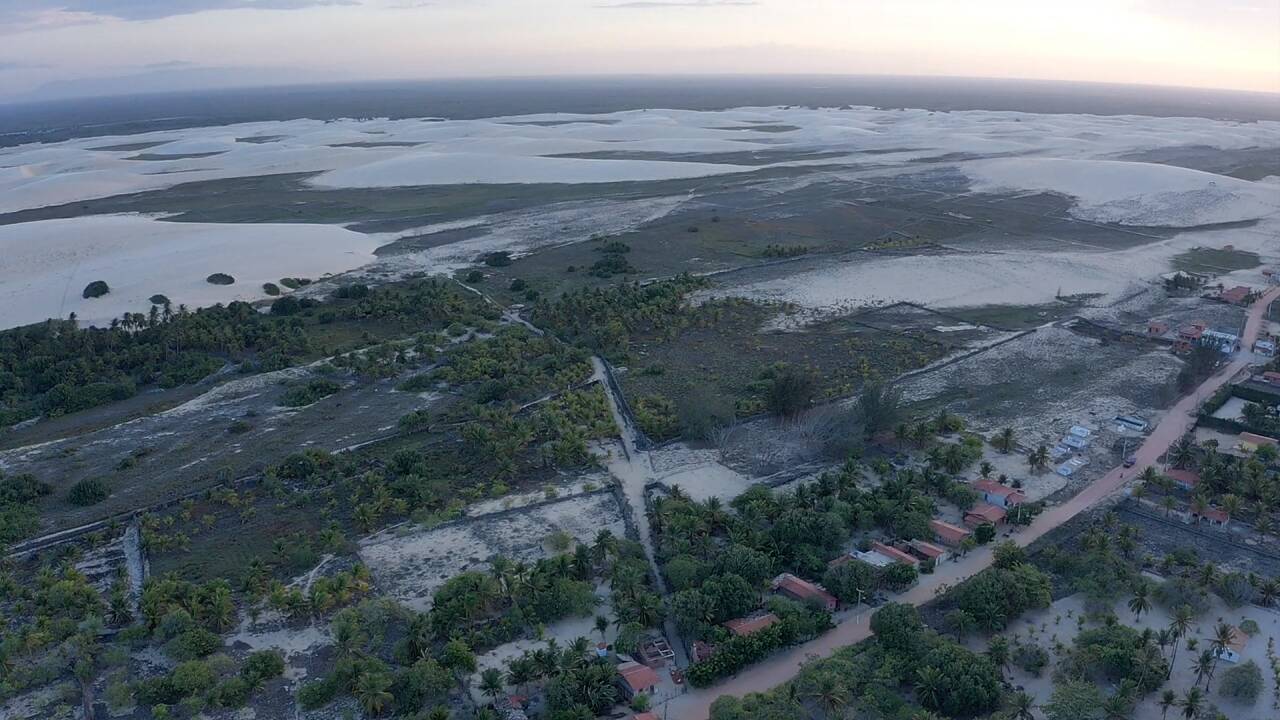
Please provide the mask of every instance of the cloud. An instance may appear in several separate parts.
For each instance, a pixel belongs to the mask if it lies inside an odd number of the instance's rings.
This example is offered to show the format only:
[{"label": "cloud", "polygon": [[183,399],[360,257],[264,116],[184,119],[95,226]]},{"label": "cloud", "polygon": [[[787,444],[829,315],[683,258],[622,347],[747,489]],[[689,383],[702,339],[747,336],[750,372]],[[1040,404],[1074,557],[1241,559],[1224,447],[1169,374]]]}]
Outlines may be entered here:
[{"label": "cloud", "polygon": [[755,6],[761,4],[756,0],[632,0],[630,1],[596,5],[597,8],[608,9],[639,9],[662,8],[694,8]]},{"label": "cloud", "polygon": [[358,0],[52,0],[12,0],[0,13],[0,17],[32,17],[53,11],[58,13],[110,17],[125,20],[151,20],[212,10],[251,9],[293,10],[319,6],[358,5]]}]

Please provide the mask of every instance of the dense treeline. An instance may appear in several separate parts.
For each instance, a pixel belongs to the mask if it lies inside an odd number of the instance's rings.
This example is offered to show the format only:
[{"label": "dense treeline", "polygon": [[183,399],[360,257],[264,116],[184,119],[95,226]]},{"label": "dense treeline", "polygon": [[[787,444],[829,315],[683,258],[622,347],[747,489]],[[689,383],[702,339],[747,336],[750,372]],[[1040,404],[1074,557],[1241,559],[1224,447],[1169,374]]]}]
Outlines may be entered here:
[{"label": "dense treeline", "polygon": [[554,300],[541,300],[533,307],[532,320],[537,325],[551,330],[561,337],[602,353],[613,355],[623,352],[631,335],[654,332],[673,333],[692,320],[694,313],[686,304],[686,296],[693,291],[707,286],[708,280],[683,274],[674,278],[645,285],[634,283],[605,288],[589,288],[567,293]]},{"label": "dense treeline", "polygon": [[716,644],[712,656],[690,666],[687,677],[694,687],[706,687],[725,677],[729,676],[787,646],[807,641],[833,627],[831,615],[823,610],[818,610],[781,598],[773,598],[768,605],[768,609],[779,617],[779,621],[763,629],[744,636],[730,636]]},{"label": "dense treeline", "polygon": [[201,380],[230,362],[240,364],[243,371],[263,371],[283,368],[329,350],[324,339],[330,323],[376,321],[397,323],[405,330],[425,330],[495,312],[484,308],[454,285],[440,280],[418,280],[406,285],[368,291],[358,298],[316,303],[287,296],[276,301],[281,310],[266,316],[249,304],[237,302],[189,311],[184,306],[153,305],[149,313],[130,313],[105,328],[81,328],[73,317],[0,331],[0,427],[43,414],[55,416],[127,398],[144,386],[172,387]]}]

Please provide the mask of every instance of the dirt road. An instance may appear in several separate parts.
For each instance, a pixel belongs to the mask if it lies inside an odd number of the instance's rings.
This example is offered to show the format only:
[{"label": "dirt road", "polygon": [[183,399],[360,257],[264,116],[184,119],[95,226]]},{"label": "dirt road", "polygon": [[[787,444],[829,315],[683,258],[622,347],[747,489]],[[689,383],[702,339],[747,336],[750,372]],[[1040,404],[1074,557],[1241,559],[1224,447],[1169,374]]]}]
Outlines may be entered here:
[{"label": "dirt road", "polygon": [[[1192,426],[1195,411],[1199,404],[1255,359],[1250,349],[1257,337],[1267,305],[1280,297],[1280,288],[1273,288],[1250,308],[1242,343],[1243,348],[1229,364],[1176,404],[1153,430],[1136,453],[1137,463],[1132,469],[1115,468],[1064,503],[1048,509],[1012,538],[1024,547],[1116,491],[1147,466],[1155,464],[1160,456]],[[721,695],[741,696],[751,692],[760,692],[784,683],[798,672],[802,663],[812,658],[829,656],[837,648],[859,642],[870,637],[868,609],[840,623],[833,631],[812,641],[783,652],[714,687],[701,690],[693,689],[665,704],[665,717],[682,720],[701,720],[709,717],[711,703]],[[944,563],[931,575],[923,576],[919,584],[894,600],[919,605],[989,566],[992,560],[992,547],[978,549],[959,561]]]}]

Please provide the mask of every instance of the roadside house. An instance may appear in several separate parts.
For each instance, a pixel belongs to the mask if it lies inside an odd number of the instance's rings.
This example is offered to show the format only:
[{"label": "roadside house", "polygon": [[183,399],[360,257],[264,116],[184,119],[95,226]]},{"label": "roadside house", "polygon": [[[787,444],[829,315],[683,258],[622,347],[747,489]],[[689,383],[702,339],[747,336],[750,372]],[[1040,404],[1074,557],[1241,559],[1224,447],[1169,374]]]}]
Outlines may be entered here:
[{"label": "roadside house", "polygon": [[1199,474],[1193,471],[1182,469],[1172,468],[1174,469],[1167,469],[1164,474],[1172,480],[1181,489],[1188,492],[1194,492],[1201,480]]},{"label": "roadside house", "polygon": [[735,636],[743,637],[748,636],[779,622],[779,618],[773,613],[752,617],[735,618],[725,622],[724,626]]},{"label": "roadside house", "polygon": [[910,550],[923,560],[938,562],[945,558],[948,552],[945,548],[931,543],[920,540],[912,540],[909,544]]},{"label": "roadside house", "polygon": [[1004,509],[987,503],[980,503],[964,513],[964,525],[974,528],[984,524],[998,525],[1003,523],[1007,514]]},{"label": "roadside house", "polygon": [[986,502],[999,507],[1007,509],[1023,503],[1027,500],[1027,496],[1019,490],[988,479],[984,479],[973,483],[972,487],[981,494]]},{"label": "roadside house", "polygon": [[619,675],[619,686],[628,701],[641,694],[652,694],[659,682],[658,676],[654,670],[642,664],[630,661],[619,664],[617,668]]},{"label": "roadside house", "polygon": [[771,584],[772,589],[777,592],[800,602],[811,603],[816,603],[830,612],[834,612],[838,605],[837,599],[821,587],[789,573],[783,573],[774,578]]},{"label": "roadside house", "polygon": [[937,541],[949,546],[955,546],[960,544],[963,540],[971,535],[971,531],[965,528],[957,526],[941,520],[935,519],[929,520],[929,527]]}]

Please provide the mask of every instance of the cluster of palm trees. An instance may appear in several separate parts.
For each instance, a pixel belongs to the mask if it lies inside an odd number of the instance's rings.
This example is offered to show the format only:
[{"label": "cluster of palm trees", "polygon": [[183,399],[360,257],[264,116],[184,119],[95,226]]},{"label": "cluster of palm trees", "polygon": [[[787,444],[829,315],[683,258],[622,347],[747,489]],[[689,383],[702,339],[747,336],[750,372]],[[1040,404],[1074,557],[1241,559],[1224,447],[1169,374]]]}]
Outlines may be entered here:
[{"label": "cluster of palm trees", "polygon": [[592,645],[587,637],[578,637],[562,649],[555,638],[549,639],[544,647],[524,653],[508,661],[505,675],[496,668],[489,668],[481,672],[479,688],[483,694],[495,700],[505,692],[507,685],[513,686],[526,694],[534,684],[540,685],[547,694],[549,706],[565,709],[580,704],[596,712],[604,711],[618,701],[619,697],[616,685],[618,674],[612,660],[592,653]]},{"label": "cluster of palm trees", "polygon": [[[1181,469],[1196,468],[1200,480],[1189,501],[1189,507],[1197,523],[1209,507],[1219,507],[1230,519],[1246,517],[1260,536],[1275,532],[1274,514],[1280,506],[1280,474],[1270,467],[1276,458],[1273,448],[1262,446],[1249,458],[1218,453],[1216,439],[1197,445],[1191,437],[1184,437],[1172,446],[1165,457],[1171,467]],[[1160,503],[1168,516],[1179,504],[1174,495],[1177,485],[1172,479],[1149,466],[1141,474],[1142,485],[1138,495],[1154,491],[1161,493]]]}]

